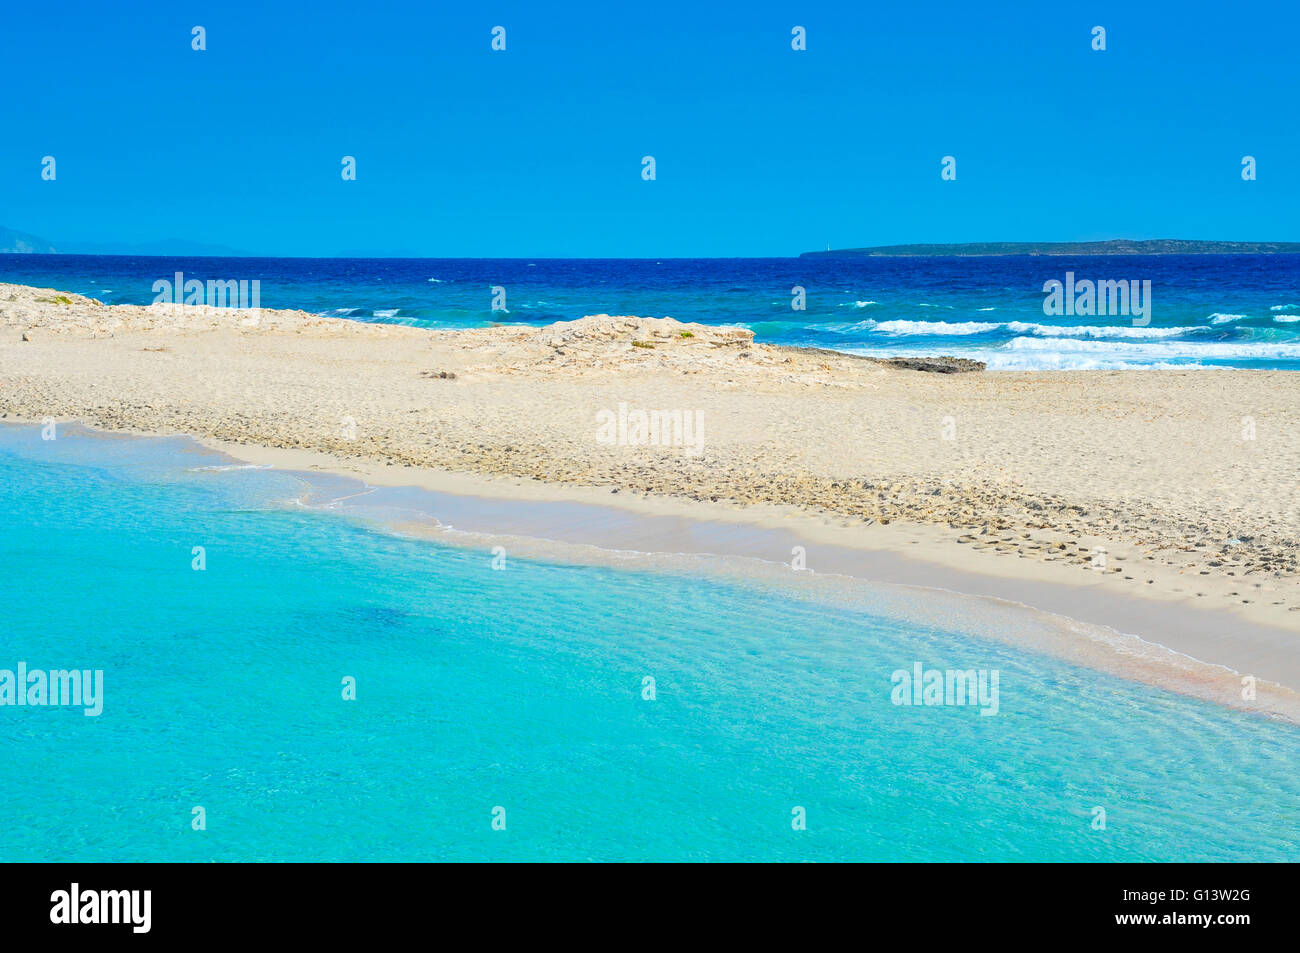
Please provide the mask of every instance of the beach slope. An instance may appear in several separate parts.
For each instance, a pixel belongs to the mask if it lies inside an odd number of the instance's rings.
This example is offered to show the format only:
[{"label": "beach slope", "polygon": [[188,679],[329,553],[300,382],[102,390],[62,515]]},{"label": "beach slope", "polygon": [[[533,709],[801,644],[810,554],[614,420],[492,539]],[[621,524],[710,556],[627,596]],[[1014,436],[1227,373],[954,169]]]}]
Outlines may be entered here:
[{"label": "beach slope", "polygon": [[[895,553],[903,561],[1011,582],[999,594],[1056,585],[1082,594],[1082,606],[1110,596],[1149,607],[1144,637],[1300,687],[1294,638],[1300,629],[1300,387],[1290,372],[1223,370],[935,373],[842,354],[764,346],[747,331],[648,318],[596,316],[540,328],[512,325],[453,332],[364,323],[291,311],[113,306],[59,291],[0,284],[0,420],[77,420],[104,430],[192,435],[249,459],[340,470],[383,483],[453,486],[463,492],[568,499],[649,512],[679,511],[712,520],[780,524],[808,541],[810,566],[819,544]],[[1176,610],[1216,621],[1182,647]],[[941,583],[940,569],[908,581]]]}]

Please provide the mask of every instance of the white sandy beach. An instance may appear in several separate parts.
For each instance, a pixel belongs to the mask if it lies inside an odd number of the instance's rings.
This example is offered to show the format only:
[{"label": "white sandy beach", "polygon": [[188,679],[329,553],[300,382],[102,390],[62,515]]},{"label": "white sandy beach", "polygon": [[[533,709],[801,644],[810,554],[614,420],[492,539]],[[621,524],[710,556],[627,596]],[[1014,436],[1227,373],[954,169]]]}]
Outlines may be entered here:
[{"label": "white sandy beach", "polygon": [[[599,317],[538,329],[514,326],[455,332],[366,324],[293,312],[107,306],[64,292],[0,284],[0,419],[78,421],[97,428],[147,434],[188,434],[249,461],[351,474],[375,483],[418,486],[463,495],[614,508],[646,518],[617,540],[599,532],[600,519],[584,520],[592,545],[671,548],[686,522],[745,527],[733,554],[789,562],[793,545],[803,545],[809,568],[1009,599],[1139,636],[1214,664],[1300,690],[1300,487],[1300,387],[1287,372],[1224,370],[940,374],[899,369],[861,358],[754,344],[749,333],[659,320]],[[636,445],[636,411],[667,411],[700,425],[683,440]],[[632,419],[632,432],[621,431],[605,424]]]}]

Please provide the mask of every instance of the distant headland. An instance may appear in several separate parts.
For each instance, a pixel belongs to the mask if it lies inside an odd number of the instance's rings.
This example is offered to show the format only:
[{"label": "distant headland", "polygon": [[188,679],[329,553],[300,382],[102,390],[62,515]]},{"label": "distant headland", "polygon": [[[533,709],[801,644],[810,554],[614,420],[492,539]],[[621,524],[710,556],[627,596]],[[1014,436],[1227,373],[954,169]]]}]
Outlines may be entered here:
[{"label": "distant headland", "polygon": [[909,244],[804,252],[799,258],[928,257],[1032,256],[1245,254],[1300,254],[1300,242],[1245,242],[1166,239],[1134,240],[1117,239],[1113,240],[1081,242],[988,242],[945,244]]}]

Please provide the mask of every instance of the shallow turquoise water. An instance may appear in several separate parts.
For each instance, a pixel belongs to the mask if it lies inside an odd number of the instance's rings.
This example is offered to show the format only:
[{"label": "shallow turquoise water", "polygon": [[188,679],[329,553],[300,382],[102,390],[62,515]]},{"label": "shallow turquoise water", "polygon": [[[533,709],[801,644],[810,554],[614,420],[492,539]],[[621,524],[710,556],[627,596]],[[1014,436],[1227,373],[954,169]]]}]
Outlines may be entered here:
[{"label": "shallow turquoise water", "polygon": [[[178,441],[112,439],[65,430],[49,442],[31,428],[1,427],[0,668],[103,668],[105,712],[95,719],[73,709],[0,707],[0,860],[744,859],[1300,860],[1300,731],[1001,646],[884,616],[870,608],[820,604],[758,586],[680,575],[509,561],[505,571],[491,570],[491,554],[401,538],[337,516],[282,506],[302,489],[294,477],[269,471],[196,469],[218,462]],[[984,718],[972,707],[900,707],[890,703],[891,673],[916,661],[936,667],[1000,670],[1000,714]],[[357,701],[341,699],[342,676],[357,678]],[[194,805],[207,809],[207,831],[190,830]],[[191,569],[192,546],[206,547],[206,571]],[[641,699],[642,677],[656,678],[657,699]],[[792,830],[792,807],[806,809],[807,830]],[[1093,806],[1107,809],[1106,830],[1092,830]],[[491,830],[493,807],[506,808],[506,830]]]}]

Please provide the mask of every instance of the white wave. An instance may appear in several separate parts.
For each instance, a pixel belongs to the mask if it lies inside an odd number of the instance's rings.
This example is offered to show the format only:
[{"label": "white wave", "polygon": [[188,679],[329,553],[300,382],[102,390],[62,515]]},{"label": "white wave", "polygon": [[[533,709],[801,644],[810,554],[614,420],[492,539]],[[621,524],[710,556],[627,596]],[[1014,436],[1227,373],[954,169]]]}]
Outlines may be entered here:
[{"label": "white wave", "polygon": [[1038,355],[1032,356],[1020,354],[990,354],[976,359],[985,361],[987,371],[1038,371],[1049,370],[1072,371],[1095,370],[1186,370],[1209,369],[1198,363],[1173,363],[1165,361],[1138,361],[1073,354]]},{"label": "white wave", "polygon": [[375,317],[386,318],[392,317],[396,315],[401,308],[390,309],[374,310],[373,314]]},{"label": "white wave", "polygon": [[1045,337],[1133,338],[1140,339],[1156,339],[1182,336],[1200,330],[1195,327],[1186,328],[1180,327],[1171,328],[1120,326],[1057,326],[1031,323],[1012,322],[1001,326],[1016,334],[1029,334]]},{"label": "white wave", "polygon": [[1245,319],[1248,316],[1240,314],[1225,314],[1216,312],[1209,316],[1212,324],[1222,324]]},{"label": "white wave", "polygon": [[1004,325],[997,323],[969,322],[938,322],[926,321],[894,320],[881,322],[863,322],[864,325],[873,325],[870,329],[888,334],[903,335],[966,335],[983,333],[999,329]]},{"label": "white wave", "polygon": [[1270,310],[1275,311],[1285,311],[1292,308],[1300,307],[1300,305],[1294,304],[1285,304],[1279,305],[1271,306]]},{"label": "white wave", "polygon": [[444,280],[431,277],[426,280],[432,283],[444,283]]},{"label": "white wave", "polygon": [[1203,362],[1225,361],[1300,360],[1300,342],[1214,342],[1196,343],[1188,341],[1105,341],[1065,338],[1018,337],[1000,346],[938,351],[932,347],[856,347],[843,349],[851,353],[874,357],[924,357],[943,352],[984,362],[989,370],[1185,369],[1212,368],[1216,365]]},{"label": "white wave", "polygon": [[861,308],[877,304],[877,302],[873,300],[858,300],[853,302],[853,306],[857,308]]},{"label": "white wave", "polygon": [[1280,323],[1293,323],[1300,322],[1300,315],[1288,314],[1279,314],[1274,316],[1273,321]]},{"label": "white wave", "polygon": [[[1173,369],[1201,369],[1202,365],[1184,362],[1172,363],[1166,360],[1146,360],[1137,355],[1129,356],[1053,351],[1008,351],[993,349],[959,349],[953,355],[984,362],[988,371],[1083,370]],[[881,358],[904,357],[932,357],[936,353],[933,349],[863,348],[845,349],[849,353]]]},{"label": "white wave", "polygon": [[1033,335],[1045,337],[1077,337],[1155,339],[1177,337],[1200,330],[1199,328],[1174,328],[1115,326],[1060,326],[1021,322],[998,323],[980,322],[948,322],[897,320],[877,322],[869,320],[852,325],[830,328],[842,333],[858,331],[874,331],[899,336],[964,336],[1003,330],[1019,335]]},{"label": "white wave", "polygon": [[978,311],[983,312],[987,312],[996,310],[996,307],[986,307],[977,309]]},{"label": "white wave", "polygon": [[1138,358],[1148,361],[1176,360],[1185,358],[1205,360],[1243,359],[1254,360],[1281,359],[1300,359],[1300,343],[1257,342],[1253,343],[1212,342],[1203,343],[1181,342],[1130,342],[1016,337],[1002,346],[1009,351],[1104,354],[1117,357]]}]

